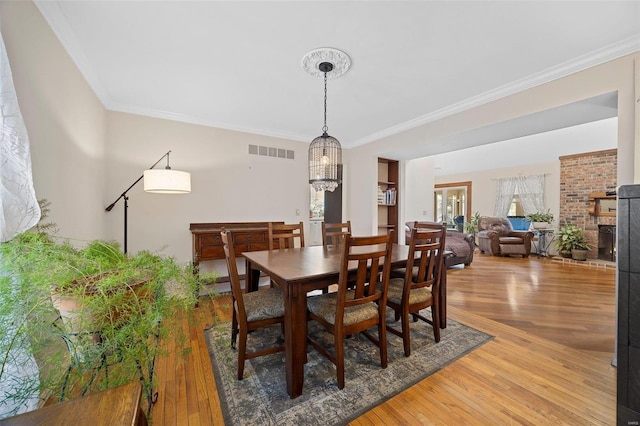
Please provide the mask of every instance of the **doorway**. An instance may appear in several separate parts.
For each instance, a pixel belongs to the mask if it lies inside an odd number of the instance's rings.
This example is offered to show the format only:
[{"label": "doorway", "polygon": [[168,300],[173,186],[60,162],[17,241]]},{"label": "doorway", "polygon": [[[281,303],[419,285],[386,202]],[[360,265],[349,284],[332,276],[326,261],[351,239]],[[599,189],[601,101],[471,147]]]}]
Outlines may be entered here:
[{"label": "doorway", "polygon": [[472,181],[465,181],[463,182],[456,182],[437,184],[434,187],[434,222],[445,222],[448,228],[455,229],[463,233],[464,224],[471,216],[471,205]]}]

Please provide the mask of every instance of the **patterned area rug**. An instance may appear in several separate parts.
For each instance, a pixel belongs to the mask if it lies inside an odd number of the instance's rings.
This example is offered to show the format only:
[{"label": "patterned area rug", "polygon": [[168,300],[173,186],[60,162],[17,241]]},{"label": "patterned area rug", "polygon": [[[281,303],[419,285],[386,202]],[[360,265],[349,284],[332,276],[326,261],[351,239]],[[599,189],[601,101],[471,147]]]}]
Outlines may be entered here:
[{"label": "patterned area rug", "polygon": [[[292,400],[287,394],[284,364],[284,352],[248,360],[245,365],[244,380],[236,381],[237,367],[237,354],[230,346],[230,322],[220,323],[205,331],[205,335],[225,418],[226,425],[336,425],[345,424],[490,340],[492,336],[448,319],[447,329],[441,330],[441,341],[435,344],[431,327],[423,322],[413,323],[411,336],[412,352],[409,358],[404,357],[402,339],[388,332],[388,366],[385,370],[380,367],[377,347],[360,334],[345,340],[345,387],[342,391],[337,388],[336,371],[333,364],[309,346],[308,362],[305,366],[305,377],[303,395]],[[255,347],[272,344],[282,337],[279,325],[249,334],[248,346]],[[311,322],[309,332],[322,342],[333,342],[333,337],[319,328],[315,322]],[[425,315],[430,315],[427,309]],[[399,328],[399,322],[394,324]]]}]

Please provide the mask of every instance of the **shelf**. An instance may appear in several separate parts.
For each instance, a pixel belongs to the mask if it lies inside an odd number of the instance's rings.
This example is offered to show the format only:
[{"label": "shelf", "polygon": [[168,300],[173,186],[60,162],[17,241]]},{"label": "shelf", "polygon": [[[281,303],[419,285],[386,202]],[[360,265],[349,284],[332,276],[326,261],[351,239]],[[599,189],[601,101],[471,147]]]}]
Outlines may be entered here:
[{"label": "shelf", "polygon": [[393,231],[393,242],[398,243],[398,215],[399,187],[398,183],[399,177],[399,162],[396,160],[378,158],[378,169],[377,178],[378,180],[377,215],[378,228],[379,232],[383,232]]}]

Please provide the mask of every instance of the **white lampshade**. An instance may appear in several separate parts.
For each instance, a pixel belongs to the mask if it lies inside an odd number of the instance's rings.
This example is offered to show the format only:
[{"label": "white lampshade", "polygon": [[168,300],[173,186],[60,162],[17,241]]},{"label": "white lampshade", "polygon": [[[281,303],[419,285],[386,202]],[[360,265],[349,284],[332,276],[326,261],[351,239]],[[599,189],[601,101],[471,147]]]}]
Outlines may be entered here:
[{"label": "white lampshade", "polygon": [[169,169],[152,169],[144,171],[144,191],[152,193],[173,194],[182,194],[191,192],[191,180],[190,173],[186,172]]}]

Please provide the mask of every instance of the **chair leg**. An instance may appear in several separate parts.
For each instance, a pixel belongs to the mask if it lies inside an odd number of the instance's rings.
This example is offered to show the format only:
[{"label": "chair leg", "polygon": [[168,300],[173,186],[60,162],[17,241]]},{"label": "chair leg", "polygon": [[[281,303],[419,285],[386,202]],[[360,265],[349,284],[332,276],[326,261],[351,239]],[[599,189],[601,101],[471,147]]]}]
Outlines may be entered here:
[{"label": "chair leg", "polygon": [[[232,318],[232,325],[231,342],[231,346],[234,350],[236,347],[236,340],[238,333],[238,325],[237,314],[235,308],[236,307],[233,307]],[[235,306],[235,301],[234,304]]]},{"label": "chair leg", "polygon": [[239,335],[238,361],[238,370],[237,379],[242,381],[243,377],[244,370],[246,355],[247,331],[246,329],[241,329]]},{"label": "chair leg", "polygon": [[439,311],[436,303],[435,303],[431,306],[432,316],[432,324],[434,332],[434,339],[437,344],[440,340],[440,326]]},{"label": "chair leg", "polygon": [[344,358],[344,336],[341,330],[335,330],[334,336],[335,342],[337,379],[337,384],[339,389],[343,389],[345,386]]},{"label": "chair leg", "polygon": [[380,353],[381,367],[386,369],[388,364],[387,347],[386,322],[383,312],[380,315],[378,325],[378,340]]},{"label": "chair leg", "polygon": [[402,318],[401,323],[403,344],[405,357],[409,357],[411,353],[410,342],[410,320],[409,315],[408,308],[403,308]]}]

